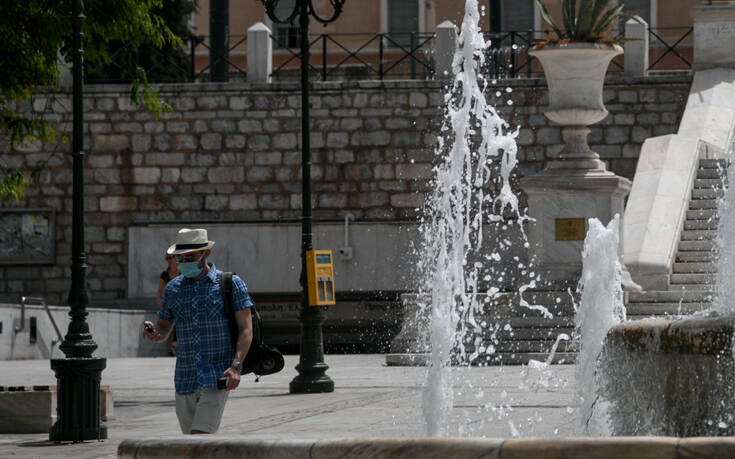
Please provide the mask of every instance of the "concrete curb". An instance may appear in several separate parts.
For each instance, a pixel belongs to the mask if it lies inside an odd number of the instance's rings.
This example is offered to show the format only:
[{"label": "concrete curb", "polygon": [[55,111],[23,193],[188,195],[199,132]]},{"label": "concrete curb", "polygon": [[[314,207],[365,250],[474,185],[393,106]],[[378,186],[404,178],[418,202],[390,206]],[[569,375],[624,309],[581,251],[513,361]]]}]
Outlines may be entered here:
[{"label": "concrete curb", "polygon": [[142,459],[163,457],[174,458],[194,458],[325,459],[349,458],[354,459],[393,458],[408,458],[419,457],[425,459],[441,458],[506,459],[580,459],[592,457],[599,459],[633,458],[638,459],[730,459],[735,457],[735,438],[723,437],[706,437],[682,439],[670,437],[634,437],[549,439],[545,438],[509,439],[409,438],[368,438],[362,439],[261,441],[243,438],[214,436],[205,438],[187,437],[125,440],[118,446],[118,458]]}]

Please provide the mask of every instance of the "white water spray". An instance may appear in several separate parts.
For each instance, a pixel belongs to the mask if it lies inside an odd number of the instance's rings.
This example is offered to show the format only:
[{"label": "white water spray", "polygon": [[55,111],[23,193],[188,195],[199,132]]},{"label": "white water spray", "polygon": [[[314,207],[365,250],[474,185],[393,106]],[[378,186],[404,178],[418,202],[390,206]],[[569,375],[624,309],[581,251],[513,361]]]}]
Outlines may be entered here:
[{"label": "white water spray", "polygon": [[580,341],[580,347],[576,372],[577,394],[580,401],[579,418],[582,426],[588,434],[600,436],[610,434],[604,406],[605,402],[599,399],[597,367],[605,338],[610,328],[626,319],[626,309],[623,302],[622,279],[622,268],[618,256],[620,215],[616,215],[606,227],[598,220],[593,218],[588,220],[589,228],[584,242],[582,275],[580,280],[581,296],[580,305],[575,316],[575,325]]},{"label": "white water spray", "polygon": [[431,436],[447,435],[446,419],[454,401],[452,377],[448,369],[454,363],[469,363],[480,354],[491,352],[474,339],[471,351],[465,348],[465,338],[470,332],[479,337],[483,327],[475,318],[482,313],[483,301],[477,298],[481,292],[485,301],[498,294],[498,287],[481,290],[483,283],[494,277],[503,277],[491,267],[502,258],[500,254],[480,255],[483,244],[483,226],[490,222],[502,222],[504,211],[516,215],[520,232],[523,218],[518,212],[518,197],[512,192],[509,178],[517,162],[516,131],[511,132],[492,106],[488,105],[483,91],[487,85],[479,71],[484,61],[484,52],[488,45],[479,29],[478,0],[467,0],[458,49],[453,62],[454,80],[446,95],[447,111],[437,152],[446,158],[436,169],[435,189],[427,204],[427,216],[423,222],[424,250],[420,268],[424,275],[422,293],[431,299],[431,352],[423,403],[427,434]]},{"label": "white water spray", "polygon": [[724,197],[719,200],[717,212],[719,219],[717,237],[717,245],[719,253],[717,276],[717,290],[711,309],[722,316],[735,316],[735,300],[731,294],[735,285],[735,230],[735,187],[724,181],[724,177],[729,176],[731,181],[735,175],[735,168],[732,164],[735,147],[731,147],[729,153],[727,174],[723,174]]}]

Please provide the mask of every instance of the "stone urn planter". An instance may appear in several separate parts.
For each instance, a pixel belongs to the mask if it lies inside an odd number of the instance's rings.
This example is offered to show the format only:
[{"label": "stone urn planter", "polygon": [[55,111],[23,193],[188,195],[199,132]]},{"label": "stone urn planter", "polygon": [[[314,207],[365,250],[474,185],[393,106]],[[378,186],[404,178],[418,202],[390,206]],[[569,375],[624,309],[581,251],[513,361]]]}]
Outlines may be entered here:
[{"label": "stone urn planter", "polygon": [[603,87],[605,75],[612,59],[624,51],[620,46],[598,43],[573,42],[564,44],[551,44],[533,50],[528,53],[539,59],[545,72],[549,93],[549,108],[544,114],[547,118],[563,126],[562,133],[564,144],[558,160],[549,162],[547,169],[583,169],[604,171],[605,167],[598,154],[592,151],[587,142],[587,137],[590,131],[588,126],[604,119],[608,113],[603,103]]}]

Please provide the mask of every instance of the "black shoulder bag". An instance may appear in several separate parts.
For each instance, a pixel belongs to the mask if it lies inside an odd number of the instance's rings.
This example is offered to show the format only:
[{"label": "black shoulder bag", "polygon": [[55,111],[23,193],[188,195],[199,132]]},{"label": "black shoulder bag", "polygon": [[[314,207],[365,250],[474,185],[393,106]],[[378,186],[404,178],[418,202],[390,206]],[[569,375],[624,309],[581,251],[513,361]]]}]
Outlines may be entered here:
[{"label": "black shoulder bag", "polygon": [[[262,320],[256,309],[254,304],[251,309],[253,336],[250,347],[242,365],[242,374],[253,373],[257,376],[256,382],[260,376],[273,374],[282,370],[284,366],[283,354],[275,348],[267,345],[262,340]],[[239,332],[233,309],[233,291],[232,272],[223,272],[221,276],[220,285],[221,294],[224,302],[224,312],[229,321],[230,334],[232,345],[236,350]]]}]

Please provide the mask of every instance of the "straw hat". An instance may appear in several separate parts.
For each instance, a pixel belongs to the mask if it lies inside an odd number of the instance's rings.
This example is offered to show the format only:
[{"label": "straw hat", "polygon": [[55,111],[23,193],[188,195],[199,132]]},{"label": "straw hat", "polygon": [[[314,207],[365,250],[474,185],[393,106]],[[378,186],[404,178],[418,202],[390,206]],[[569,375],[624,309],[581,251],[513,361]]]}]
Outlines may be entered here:
[{"label": "straw hat", "polygon": [[176,237],[176,242],[168,248],[167,253],[172,255],[181,254],[189,252],[209,249],[214,246],[215,242],[210,240],[209,242],[206,229],[193,229],[181,228]]}]

